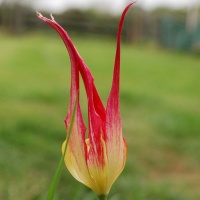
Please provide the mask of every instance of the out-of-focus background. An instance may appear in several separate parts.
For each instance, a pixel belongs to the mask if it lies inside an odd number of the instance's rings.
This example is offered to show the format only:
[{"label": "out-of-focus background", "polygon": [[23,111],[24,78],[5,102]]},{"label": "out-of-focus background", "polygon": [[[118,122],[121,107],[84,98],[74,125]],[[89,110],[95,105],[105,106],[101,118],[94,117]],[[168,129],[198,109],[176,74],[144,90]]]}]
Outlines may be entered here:
[{"label": "out-of-focus background", "polygon": [[[58,34],[35,16],[35,9],[47,17],[52,12],[54,17],[69,33],[78,50],[94,75],[96,85],[105,105],[110,90],[115,50],[115,43],[118,20],[123,9],[130,1],[99,0],[77,1],[61,1],[0,0],[0,7],[0,200],[44,200],[61,155],[61,145],[65,138],[65,128],[64,121],[69,103],[70,75],[70,64],[67,52]],[[200,30],[200,1],[140,0],[129,10],[123,27],[121,65],[121,112],[123,124],[123,132],[128,144],[128,154],[126,168],[113,186],[109,195],[109,200],[200,200],[200,194]],[[63,171],[55,199],[84,200],[96,200],[95,195],[87,188],[73,179],[64,166]],[[84,91],[82,92],[81,105],[87,124],[87,105]]]}]

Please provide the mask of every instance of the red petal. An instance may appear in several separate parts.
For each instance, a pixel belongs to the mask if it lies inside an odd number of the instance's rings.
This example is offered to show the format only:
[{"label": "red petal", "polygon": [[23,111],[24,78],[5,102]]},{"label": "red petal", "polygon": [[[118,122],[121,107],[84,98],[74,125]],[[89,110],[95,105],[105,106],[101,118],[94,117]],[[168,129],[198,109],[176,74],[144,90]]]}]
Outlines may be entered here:
[{"label": "red petal", "polygon": [[108,179],[109,182],[113,183],[113,182],[121,172],[124,166],[126,158],[126,144],[122,134],[122,127],[120,113],[119,91],[120,73],[120,44],[122,27],[125,16],[128,10],[133,3],[132,3],[127,6],[122,14],[119,24],[118,31],[117,43],[114,69],[112,86],[109,98],[107,103],[106,114],[106,145],[107,149],[108,165],[108,172],[110,175]]},{"label": "red petal", "polygon": [[[95,154],[99,161],[102,162],[103,158],[103,151],[102,146],[100,140],[100,135],[102,124],[105,120],[105,109],[95,87],[93,78],[90,71],[77,51],[75,47],[69,37],[67,32],[52,18],[52,20],[45,18],[41,14],[37,13],[38,17],[49,24],[51,26],[59,33],[65,44],[68,50],[70,57],[71,61],[72,75],[71,92],[70,107],[66,120],[67,128],[69,122],[68,122],[71,117],[71,114],[76,97],[79,87],[79,83],[78,72],[80,72],[84,83],[88,99],[88,105],[89,125],[89,132],[90,146],[90,150],[89,154]],[[84,126],[80,110],[79,103],[78,104],[78,108],[77,112],[78,122],[77,122],[81,128],[81,130],[85,129]],[[86,137],[82,130],[81,136],[82,135],[83,139]]]},{"label": "red petal", "polygon": [[120,109],[119,95],[119,91],[120,73],[120,43],[121,37],[122,27],[124,20],[126,14],[128,10],[135,2],[133,2],[128,5],[123,12],[121,17],[120,19],[117,36],[117,43],[115,60],[113,76],[113,79],[112,86],[109,98],[107,103],[106,114],[107,126],[109,126],[109,128],[115,130],[116,128],[116,126],[121,129]]}]

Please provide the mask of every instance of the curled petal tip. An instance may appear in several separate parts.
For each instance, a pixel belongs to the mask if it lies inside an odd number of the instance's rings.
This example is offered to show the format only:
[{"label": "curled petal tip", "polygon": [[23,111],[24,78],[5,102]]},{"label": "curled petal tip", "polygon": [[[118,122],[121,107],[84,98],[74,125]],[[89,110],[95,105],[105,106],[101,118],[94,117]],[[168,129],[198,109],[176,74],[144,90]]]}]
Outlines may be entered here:
[{"label": "curled petal tip", "polygon": [[37,11],[36,10],[36,15],[39,17],[43,17],[43,15]]},{"label": "curled petal tip", "polygon": [[54,17],[53,16],[51,12],[50,16],[53,21],[55,21]]}]

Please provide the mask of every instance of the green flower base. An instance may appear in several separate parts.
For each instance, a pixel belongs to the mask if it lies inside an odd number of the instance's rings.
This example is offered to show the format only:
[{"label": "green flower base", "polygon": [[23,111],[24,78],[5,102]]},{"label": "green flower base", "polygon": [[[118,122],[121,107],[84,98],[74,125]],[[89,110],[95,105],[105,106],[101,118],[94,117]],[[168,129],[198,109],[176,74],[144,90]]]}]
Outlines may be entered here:
[{"label": "green flower base", "polygon": [[105,195],[100,195],[98,196],[99,200],[107,200],[107,196]]}]

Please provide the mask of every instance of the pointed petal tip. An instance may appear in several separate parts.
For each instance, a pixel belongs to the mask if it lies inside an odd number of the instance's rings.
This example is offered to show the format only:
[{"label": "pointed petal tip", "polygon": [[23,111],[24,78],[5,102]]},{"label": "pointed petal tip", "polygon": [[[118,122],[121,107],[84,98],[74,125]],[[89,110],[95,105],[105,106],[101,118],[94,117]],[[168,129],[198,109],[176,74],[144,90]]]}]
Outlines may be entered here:
[{"label": "pointed petal tip", "polygon": [[55,20],[52,13],[51,12],[50,16],[52,20],[52,21],[56,21]]},{"label": "pointed petal tip", "polygon": [[36,12],[37,17],[41,18],[42,16],[43,18],[43,15],[37,11]]}]

